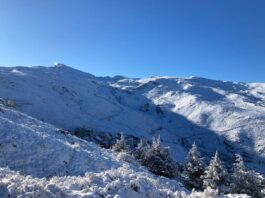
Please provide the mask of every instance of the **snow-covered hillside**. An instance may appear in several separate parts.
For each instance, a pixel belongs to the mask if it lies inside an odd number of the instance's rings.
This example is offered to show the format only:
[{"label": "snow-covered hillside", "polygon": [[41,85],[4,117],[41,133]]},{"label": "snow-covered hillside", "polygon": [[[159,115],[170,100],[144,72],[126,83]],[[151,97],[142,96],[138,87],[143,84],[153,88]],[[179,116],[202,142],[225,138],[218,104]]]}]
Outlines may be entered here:
[{"label": "snow-covered hillside", "polygon": [[[254,168],[259,169],[264,172],[265,163],[264,159],[265,155],[265,84],[259,83],[241,83],[218,81],[195,77],[187,78],[154,77],[147,79],[139,79],[135,80],[127,79],[121,80],[111,84],[114,86],[132,94],[136,101],[141,101],[145,108],[148,107],[146,114],[154,112],[158,108],[163,110],[158,112],[160,115],[160,126],[159,130],[153,131],[157,134],[161,134],[165,141],[171,140],[173,142],[171,138],[167,138],[165,134],[169,131],[178,138],[177,142],[186,147],[193,141],[196,141],[205,153],[209,153],[217,149],[222,152],[225,160],[233,159],[233,154],[237,152],[242,154],[247,162]],[[130,103],[125,104],[130,106]]]},{"label": "snow-covered hillside", "polygon": [[236,83],[210,80],[202,78],[194,78],[153,77],[146,79],[132,79],[119,76],[115,77],[97,77],[74,69],[64,65],[59,65],[52,67],[0,67],[0,197],[109,197],[174,197],[211,197],[215,197],[216,192],[209,190],[204,193],[193,193],[192,195],[175,180],[167,179],[153,174],[132,159],[128,161],[125,153],[116,154],[111,150],[106,150],[93,143],[78,138],[67,132],[79,128],[83,128],[97,132],[116,134],[122,131],[126,134],[147,139],[160,136],[164,145],[170,146],[172,155],[178,162],[184,161],[186,154],[194,140],[205,156],[209,157],[218,149],[225,161],[231,161],[236,153],[241,153],[249,166],[265,173],[265,83]]},{"label": "snow-covered hillside", "polygon": [[200,197],[209,198],[249,198],[245,195],[236,195],[218,196],[216,191],[210,189],[203,192],[194,192],[191,194],[177,181],[154,175],[131,159],[130,163],[124,161],[123,153],[118,154],[114,153],[110,150],[105,150],[90,142],[87,142],[70,135],[65,131],[59,130],[55,127],[38,120],[16,110],[5,107],[1,104],[0,120],[0,198],[14,198],[21,197],[62,198],[69,197],[84,198],[113,197],[117,198],[124,197],[139,197],[162,198],[166,197],[183,198],[196,198]]},{"label": "snow-covered hillside", "polygon": [[[153,194],[156,197],[163,197],[168,193],[174,193],[177,191],[186,191],[176,181],[157,177],[152,174],[147,172],[144,168],[140,168],[122,161],[115,153],[100,148],[96,145],[79,139],[67,134],[63,133],[51,125],[39,121],[27,115],[11,109],[1,106],[0,119],[0,167],[8,167],[11,169],[0,168],[0,197],[15,197],[19,196],[34,197],[64,197],[68,196],[73,197],[89,197],[87,196],[96,197],[108,195],[122,194],[127,197],[129,194],[132,198],[136,193],[143,197]],[[139,188],[137,193],[134,188]]]},{"label": "snow-covered hillside", "polygon": [[100,172],[100,171],[121,166],[121,165],[118,161],[113,159],[96,145],[95,144],[86,142],[67,134],[51,125],[44,123],[18,111],[3,107],[1,107],[0,118],[0,167],[9,167],[10,169],[19,171],[24,174],[39,177],[47,177],[56,175],[60,176],[69,175],[83,175],[86,171]]},{"label": "snow-covered hillside", "polygon": [[175,160],[183,161],[192,142],[196,141],[201,151],[209,157],[218,149],[222,154],[224,160],[231,160],[235,152],[241,152],[249,166],[265,173],[265,95],[265,83],[241,83],[218,81],[194,77],[189,78],[153,77],[146,79],[132,79],[119,76],[113,78],[107,77],[97,77],[74,69],[64,65],[51,67],[16,67],[10,68],[4,67],[0,68],[0,96],[2,103],[10,106],[33,117],[61,128],[68,130],[82,127],[96,131],[115,133],[121,132],[148,139],[160,135],[164,143],[170,146]]}]

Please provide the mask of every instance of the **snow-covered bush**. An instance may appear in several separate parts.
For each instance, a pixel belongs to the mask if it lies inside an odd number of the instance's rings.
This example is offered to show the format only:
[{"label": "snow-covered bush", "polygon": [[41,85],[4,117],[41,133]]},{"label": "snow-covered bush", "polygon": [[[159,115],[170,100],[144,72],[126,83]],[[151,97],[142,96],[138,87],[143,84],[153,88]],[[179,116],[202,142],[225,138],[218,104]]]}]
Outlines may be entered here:
[{"label": "snow-covered bush", "polygon": [[147,197],[154,198],[162,198],[167,197],[168,194],[175,194],[176,192],[183,191],[181,194],[186,194],[185,189],[181,188],[177,181],[166,179],[168,178],[157,177],[145,171],[137,170],[137,171],[126,165],[116,169],[112,169],[98,173],[91,172],[87,173],[83,176],[53,177],[49,179],[44,178],[42,179],[25,176],[6,168],[0,168],[0,198],[35,197],[47,198],[51,197],[62,198],[68,197],[71,198],[106,197],[110,197],[143,198]]},{"label": "snow-covered bush", "polygon": [[202,192],[200,192],[193,190],[191,194],[189,195],[183,196],[186,198],[251,198],[250,196],[243,194],[234,194],[220,195],[218,194],[218,190],[213,189],[209,187],[208,187]]},{"label": "snow-covered bush", "polygon": [[125,137],[123,133],[122,132],[119,140],[118,138],[116,142],[113,146],[113,148],[115,152],[127,151],[128,149],[127,143]]},{"label": "snow-covered bush", "polygon": [[163,177],[157,177],[152,174],[142,170],[133,168],[128,164],[121,167],[104,171],[97,173],[93,172],[89,172],[82,176],[69,176],[45,178],[37,178],[22,175],[18,172],[12,171],[7,168],[0,168],[0,197],[3,198],[32,197],[33,198],[37,197],[44,198],[66,198],[64,197],[72,198],[107,197],[146,198],[166,198],[164,197],[173,198],[249,198],[248,196],[242,195],[218,195],[218,191],[210,188],[205,189],[204,192],[199,192],[193,191],[191,194],[180,185],[177,181],[168,179]]},{"label": "snow-covered bush", "polygon": [[142,140],[141,139],[137,146],[132,153],[131,157],[129,152],[128,154],[128,146],[125,138],[123,134],[121,134],[121,136],[113,147],[114,151],[119,152],[118,157],[121,160],[129,162],[134,162],[134,158],[144,166],[146,167],[152,172],[158,175],[161,175],[167,177],[173,177],[177,175],[178,173],[178,167],[176,162],[170,157],[169,148],[161,146],[161,142],[160,137],[156,139],[155,138],[150,146],[146,141]]},{"label": "snow-covered bush", "polygon": [[150,146],[147,142],[142,139],[141,139],[136,148],[134,152],[134,155],[137,160],[141,162],[144,158],[146,153],[147,153],[147,151],[150,147]]},{"label": "snow-covered bush", "polygon": [[204,173],[205,169],[205,166],[202,158],[201,158],[196,145],[195,142],[194,142],[188,154],[186,163],[184,164],[184,168],[181,176],[182,176],[183,179],[185,184],[190,188],[193,189],[191,188],[201,189],[203,184],[201,177]]},{"label": "snow-covered bush", "polygon": [[219,197],[218,194],[218,190],[215,190],[209,187],[208,187],[202,192],[197,192],[193,189],[191,194],[190,197],[191,198],[215,198]]}]

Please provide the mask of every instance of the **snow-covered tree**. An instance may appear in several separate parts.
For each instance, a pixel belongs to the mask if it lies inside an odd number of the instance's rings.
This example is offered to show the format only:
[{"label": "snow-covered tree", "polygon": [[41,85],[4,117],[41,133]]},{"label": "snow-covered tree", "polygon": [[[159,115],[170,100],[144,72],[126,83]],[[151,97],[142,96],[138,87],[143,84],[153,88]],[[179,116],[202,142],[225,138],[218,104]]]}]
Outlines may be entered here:
[{"label": "snow-covered tree", "polygon": [[228,190],[228,184],[229,180],[228,178],[228,174],[224,166],[222,161],[220,159],[218,153],[218,151],[217,150],[209,165],[206,169],[203,176],[202,175],[203,181],[203,185],[204,189],[208,188],[209,187],[212,189],[216,189],[220,192],[227,192]]},{"label": "snow-covered tree", "polygon": [[149,144],[148,146],[147,142],[142,139],[141,139],[136,148],[134,154],[135,158],[139,161],[142,161],[143,160],[148,149],[149,149]]},{"label": "snow-covered tree", "polygon": [[154,173],[160,175],[167,177],[173,177],[177,175],[178,171],[178,167],[176,163],[170,156],[169,150],[167,147],[163,147],[161,143],[160,136],[158,139],[154,139],[152,145],[147,149],[141,162],[144,166],[148,167],[149,170]]},{"label": "snow-covered tree", "polygon": [[247,179],[248,172],[247,168],[246,168],[242,157],[238,154],[237,153],[235,162],[233,165],[233,171],[231,185],[230,184],[232,192],[238,193],[236,192],[244,191],[245,188],[249,189],[251,185]]},{"label": "snow-covered tree", "polygon": [[127,151],[128,149],[128,148],[125,137],[123,133],[123,131],[120,136],[120,139],[117,139],[116,143],[113,145],[113,148],[115,152]]},{"label": "snow-covered tree", "polygon": [[265,196],[265,190],[264,192],[265,186],[265,182],[263,177],[258,173],[253,170],[249,170],[248,172],[247,170],[247,175],[246,180],[242,183],[244,184],[249,183],[247,184],[251,184],[251,187],[250,185],[248,189],[247,186],[249,185],[245,186],[242,185],[242,187],[243,188],[239,189],[240,194],[241,193],[245,192],[243,193],[250,195],[255,198],[264,198]]},{"label": "snow-covered tree", "polygon": [[205,169],[205,165],[202,158],[201,158],[196,145],[195,142],[194,142],[188,154],[186,164],[185,162],[184,167],[182,175],[184,181],[189,188],[201,189],[203,184],[201,177],[204,173]]},{"label": "snow-covered tree", "polygon": [[262,196],[262,182],[263,178],[259,174],[252,170],[248,170],[244,163],[243,159],[241,155],[237,154],[235,162],[233,166],[233,172],[231,182],[231,192],[234,193],[239,193],[246,194],[250,195],[254,197],[265,197],[264,193]]}]

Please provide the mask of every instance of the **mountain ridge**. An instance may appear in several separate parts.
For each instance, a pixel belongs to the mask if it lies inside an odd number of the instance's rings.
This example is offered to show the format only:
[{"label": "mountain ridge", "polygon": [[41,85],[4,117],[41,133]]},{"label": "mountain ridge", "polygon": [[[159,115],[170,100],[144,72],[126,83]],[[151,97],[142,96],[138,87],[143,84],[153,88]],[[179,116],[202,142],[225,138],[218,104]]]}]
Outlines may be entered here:
[{"label": "mountain ridge", "polygon": [[236,152],[242,153],[249,166],[264,173],[264,166],[265,144],[264,140],[265,100],[265,83],[242,83],[214,80],[198,77],[179,78],[173,77],[152,77],[144,79],[120,77],[98,77],[64,65],[52,67],[0,67],[0,93],[3,100],[14,101],[14,108],[31,116],[65,129],[70,130],[80,127],[91,129],[97,131],[105,131],[111,133],[118,133],[122,132],[151,140],[153,136],[160,136],[164,143],[171,147],[173,157],[179,161],[184,161],[188,149],[195,140],[203,152],[209,158],[216,149],[220,150],[226,160],[231,160]]}]

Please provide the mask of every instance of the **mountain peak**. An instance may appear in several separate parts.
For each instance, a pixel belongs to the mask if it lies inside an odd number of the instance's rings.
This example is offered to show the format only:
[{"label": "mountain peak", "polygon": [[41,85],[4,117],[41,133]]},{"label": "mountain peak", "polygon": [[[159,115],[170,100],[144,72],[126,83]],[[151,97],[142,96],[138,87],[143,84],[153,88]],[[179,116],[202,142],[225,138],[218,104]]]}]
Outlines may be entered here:
[{"label": "mountain peak", "polygon": [[66,65],[62,63],[55,62],[54,65],[56,67],[65,67]]}]

